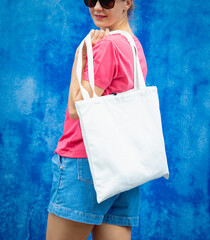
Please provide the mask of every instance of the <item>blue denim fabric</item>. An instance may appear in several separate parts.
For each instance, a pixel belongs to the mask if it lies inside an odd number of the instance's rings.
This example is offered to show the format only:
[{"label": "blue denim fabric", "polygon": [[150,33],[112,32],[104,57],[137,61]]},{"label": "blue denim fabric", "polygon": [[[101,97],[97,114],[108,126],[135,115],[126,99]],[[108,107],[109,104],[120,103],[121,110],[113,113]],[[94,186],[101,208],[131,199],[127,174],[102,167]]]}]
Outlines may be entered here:
[{"label": "blue denim fabric", "polygon": [[48,206],[48,211],[58,216],[75,221],[91,224],[98,225],[106,223],[124,226],[139,226],[140,198],[140,186],[116,195],[98,204],[96,199],[96,195],[90,170],[88,160],[87,158],[73,158],[61,157],[56,152],[52,158],[51,167],[53,175],[52,187],[50,197],[50,202]]}]

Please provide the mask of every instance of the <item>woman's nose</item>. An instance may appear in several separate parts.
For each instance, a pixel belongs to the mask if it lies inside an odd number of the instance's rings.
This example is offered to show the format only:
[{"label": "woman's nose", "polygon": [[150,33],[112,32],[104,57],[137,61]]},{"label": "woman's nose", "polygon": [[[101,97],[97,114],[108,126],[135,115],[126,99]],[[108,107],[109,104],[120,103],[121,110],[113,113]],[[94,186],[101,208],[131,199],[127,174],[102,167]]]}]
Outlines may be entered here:
[{"label": "woman's nose", "polygon": [[103,10],[103,9],[99,1],[97,1],[95,6],[94,9],[96,10],[100,10],[98,11],[102,10]]}]

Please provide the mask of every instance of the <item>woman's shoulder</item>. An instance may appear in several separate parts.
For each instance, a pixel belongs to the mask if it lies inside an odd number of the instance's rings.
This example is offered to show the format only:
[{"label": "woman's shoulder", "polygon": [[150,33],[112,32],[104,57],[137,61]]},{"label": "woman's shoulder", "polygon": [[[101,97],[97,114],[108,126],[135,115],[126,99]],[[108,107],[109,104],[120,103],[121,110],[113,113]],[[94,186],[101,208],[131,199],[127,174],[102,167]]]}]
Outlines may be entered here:
[{"label": "woman's shoulder", "polygon": [[120,33],[114,34],[109,35],[99,41],[101,41],[101,43],[105,42],[109,45],[118,46],[122,44],[124,45],[128,43],[127,39],[121,34]]},{"label": "woman's shoulder", "polygon": [[[126,37],[119,33],[115,34],[109,35],[102,39],[98,41],[94,47],[93,48],[93,52],[94,56],[100,56],[108,53],[113,56],[125,56],[129,57],[132,55],[132,51],[129,43]],[[142,46],[138,38],[134,35],[133,38],[135,42],[136,46],[138,50],[139,56],[140,58],[144,58],[144,54]]]},{"label": "woman's shoulder", "polygon": [[[130,45],[126,37],[119,33],[115,34],[109,35],[97,42],[98,43],[94,46],[97,48],[99,47],[108,48],[115,48],[113,49],[125,48],[129,46]],[[141,46],[141,44],[138,38],[134,35],[133,38],[137,46]]]},{"label": "woman's shoulder", "polygon": [[111,48],[114,49],[114,44],[112,43],[114,43],[111,37],[110,39],[110,36],[106,36],[105,38],[101,39],[94,45],[93,50],[94,51],[99,51],[97,50],[102,51],[106,51],[106,50]]},{"label": "woman's shoulder", "polygon": [[[111,34],[113,35],[109,35],[102,39],[98,41],[94,47],[93,46],[93,50],[97,51],[98,50],[105,51],[110,49],[115,52],[121,49],[125,49],[126,48],[130,45],[126,38],[121,34]],[[138,40],[137,37],[136,39]]]}]

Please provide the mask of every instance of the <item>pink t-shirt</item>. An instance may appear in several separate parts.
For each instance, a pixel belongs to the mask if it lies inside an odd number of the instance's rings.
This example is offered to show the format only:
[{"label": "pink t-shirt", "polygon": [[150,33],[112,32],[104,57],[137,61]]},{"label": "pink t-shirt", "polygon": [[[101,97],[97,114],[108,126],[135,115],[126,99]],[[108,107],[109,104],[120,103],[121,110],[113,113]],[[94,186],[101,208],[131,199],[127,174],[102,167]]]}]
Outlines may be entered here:
[{"label": "pink t-shirt", "polygon": [[[129,43],[123,35],[119,34],[110,35],[103,39],[98,42],[93,48],[94,70],[95,81],[95,85],[101,88],[105,89],[102,95],[107,95],[113,93],[118,93],[126,91],[134,88],[133,67],[133,54]],[[54,152],[59,154],[60,156],[72,158],[87,158],[87,156],[83,140],[79,119],[75,120],[70,118],[68,111],[68,106],[67,106],[63,133],[62,137],[58,141],[57,147]],[[133,36],[138,50],[138,54],[142,71],[146,82],[147,66],[145,56],[141,45],[137,37]],[[88,81],[88,66],[87,64],[82,78]]]}]

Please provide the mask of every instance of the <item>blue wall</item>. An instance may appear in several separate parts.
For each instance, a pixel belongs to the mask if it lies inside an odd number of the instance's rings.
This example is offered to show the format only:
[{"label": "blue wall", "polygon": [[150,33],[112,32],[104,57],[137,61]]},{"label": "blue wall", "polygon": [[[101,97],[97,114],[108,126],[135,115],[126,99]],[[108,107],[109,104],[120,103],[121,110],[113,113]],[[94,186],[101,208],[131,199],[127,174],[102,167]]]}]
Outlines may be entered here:
[{"label": "blue wall", "polygon": [[[62,133],[70,81],[71,68],[76,47],[94,25],[90,20],[88,9],[84,7],[83,1],[63,0],[0,0],[0,74],[1,78],[0,111],[0,152],[0,179],[1,183],[0,200],[0,239],[21,240],[44,240],[47,220],[47,206],[49,201],[52,177],[50,165],[53,152]],[[140,226],[132,229],[132,240],[205,240],[210,239],[208,232],[210,228],[209,205],[209,163],[208,159],[209,149],[209,118],[210,114],[209,85],[209,73],[210,67],[208,53],[210,48],[208,26],[210,19],[208,10],[210,6],[209,1],[199,0],[142,0],[136,2],[135,18],[131,22],[134,31],[139,38],[144,49],[148,65],[147,86],[154,85],[158,87],[163,128],[171,178],[167,181],[163,178],[144,184],[141,188],[141,203]]]}]

